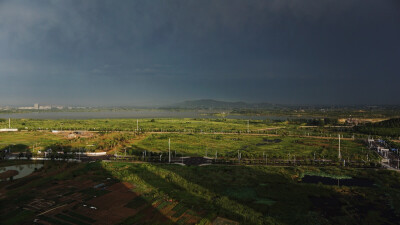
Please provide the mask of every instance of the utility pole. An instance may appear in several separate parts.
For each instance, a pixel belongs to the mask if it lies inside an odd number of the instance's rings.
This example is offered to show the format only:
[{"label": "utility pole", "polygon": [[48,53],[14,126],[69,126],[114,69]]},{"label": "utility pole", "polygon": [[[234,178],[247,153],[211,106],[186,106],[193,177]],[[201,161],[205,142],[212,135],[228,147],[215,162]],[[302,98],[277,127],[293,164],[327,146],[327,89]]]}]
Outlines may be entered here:
[{"label": "utility pole", "polygon": [[139,132],[138,123],[138,118],[137,120],[137,130],[136,128],[137,132]]},{"label": "utility pole", "polygon": [[169,164],[171,161],[171,157],[170,144],[170,137],[169,139],[169,143],[168,141],[169,149]]},{"label": "utility pole", "polygon": [[9,130],[11,127],[10,123],[11,125],[10,119],[9,117]]},{"label": "utility pole", "polygon": [[339,139],[339,145],[338,154],[338,158],[341,159],[341,145],[340,138],[340,134],[338,135]]},{"label": "utility pole", "polygon": [[249,119],[247,122],[247,133],[249,133]]},{"label": "utility pole", "polygon": [[[263,155],[262,160],[266,159],[265,158],[265,152],[263,152]],[[261,162],[262,162],[262,161],[261,160]]]}]

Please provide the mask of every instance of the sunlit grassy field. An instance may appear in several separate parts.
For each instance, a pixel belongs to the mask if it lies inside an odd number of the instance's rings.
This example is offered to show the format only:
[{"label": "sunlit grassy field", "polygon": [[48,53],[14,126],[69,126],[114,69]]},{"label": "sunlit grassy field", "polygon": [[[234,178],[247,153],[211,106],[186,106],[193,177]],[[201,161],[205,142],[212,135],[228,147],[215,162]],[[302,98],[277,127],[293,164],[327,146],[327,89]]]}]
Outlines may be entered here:
[{"label": "sunlit grassy field", "polygon": [[[189,156],[209,156],[214,157],[217,151],[218,156],[232,157],[236,157],[239,150],[243,157],[251,158],[256,157],[261,157],[266,153],[269,157],[284,158],[293,157],[314,159],[314,152],[317,159],[337,159],[338,155],[338,139],[323,139],[308,137],[277,136],[245,135],[199,134],[150,134],[144,139],[134,144],[131,149],[140,151],[145,150],[155,152],[168,152],[168,139],[171,139],[171,149],[173,153],[182,154]],[[349,140],[341,140],[341,153],[343,158],[357,160],[367,160],[367,153],[370,160],[377,159],[376,154],[372,151],[366,149],[365,144],[357,141]]]},{"label": "sunlit grassy field", "polygon": [[[90,151],[107,151],[111,153],[115,151],[120,152],[126,148],[130,154],[140,154],[144,151],[157,152],[166,152],[168,148],[168,139],[171,139],[171,150],[178,155],[194,156],[229,157],[234,158],[240,150],[243,158],[261,158],[264,154],[271,158],[290,159],[326,159],[337,160],[338,140],[334,139],[340,131],[335,128],[313,127],[304,127],[286,122],[253,120],[252,121],[233,119],[138,119],[139,132],[134,132],[137,128],[136,119],[100,119],[78,120],[50,120],[18,119],[12,120],[12,126],[24,131],[0,133],[0,148],[2,149],[14,146],[14,150],[18,151],[33,150],[33,144],[36,151],[50,148],[59,150],[84,149]],[[344,159],[360,161],[367,160],[377,160],[377,156],[372,151],[366,150],[365,144],[356,140],[342,140],[342,155]],[[86,130],[92,132],[91,137],[83,137],[69,138],[51,133],[50,130]],[[0,128],[8,125],[7,120],[0,121]],[[349,138],[352,132],[342,131]],[[327,138],[315,138],[314,135]],[[253,136],[248,134],[248,129]]]},{"label": "sunlit grassy field", "polygon": [[[245,120],[231,119],[171,119],[158,118],[154,119],[148,118],[150,119],[138,119],[139,130],[146,131],[164,131],[211,132],[239,132],[237,131],[246,132],[248,127],[251,130],[256,130],[276,127],[280,127],[283,123],[279,122],[255,120],[249,121]],[[76,120],[66,120],[62,119],[56,120],[20,119],[12,119],[12,127],[22,130],[26,129],[31,130],[38,130],[42,129],[55,130],[81,130],[104,131],[111,131],[115,130],[120,131],[133,131],[137,129],[137,119],[98,119]],[[0,127],[8,127],[8,120],[0,121]]]},{"label": "sunlit grassy field", "polygon": [[49,132],[2,132],[0,135],[0,149],[9,148],[13,151],[24,151],[29,149],[32,150],[34,145],[37,146],[50,146],[60,142],[64,139],[62,137],[55,135]]},{"label": "sunlit grassy field", "polygon": [[[48,131],[29,131],[27,132],[24,131],[20,132],[0,132],[0,150],[5,149],[9,149],[13,152],[23,152],[28,151],[34,153],[38,153],[38,151],[50,149],[58,151],[76,151],[79,149],[89,151],[108,151],[121,148],[132,143],[141,138],[141,137],[131,133],[110,132],[104,133],[88,133],[88,135],[82,137],[76,136],[71,132],[59,133],[52,133]],[[69,137],[70,133],[74,136]]]}]

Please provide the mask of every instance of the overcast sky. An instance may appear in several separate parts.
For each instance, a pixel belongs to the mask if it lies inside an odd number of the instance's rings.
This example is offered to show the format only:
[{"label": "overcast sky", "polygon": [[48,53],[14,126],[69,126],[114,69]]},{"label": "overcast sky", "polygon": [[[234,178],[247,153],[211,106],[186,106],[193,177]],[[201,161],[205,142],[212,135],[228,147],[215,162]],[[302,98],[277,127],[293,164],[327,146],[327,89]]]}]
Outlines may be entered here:
[{"label": "overcast sky", "polygon": [[144,105],[165,104],[194,99],[211,98],[219,100],[300,104],[400,104],[400,1],[396,0],[240,0],[150,0],[104,1],[98,0],[66,1],[44,0],[0,0],[0,105],[12,104],[17,105],[38,103],[65,104],[116,105]]}]

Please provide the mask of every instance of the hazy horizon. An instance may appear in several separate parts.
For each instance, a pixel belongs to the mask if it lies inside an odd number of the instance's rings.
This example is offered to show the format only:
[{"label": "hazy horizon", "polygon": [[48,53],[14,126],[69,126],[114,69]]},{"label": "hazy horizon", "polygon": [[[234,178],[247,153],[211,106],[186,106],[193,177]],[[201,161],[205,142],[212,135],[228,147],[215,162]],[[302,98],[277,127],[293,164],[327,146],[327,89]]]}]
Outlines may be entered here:
[{"label": "hazy horizon", "polygon": [[140,104],[57,104],[45,102],[38,102],[23,104],[0,104],[0,107],[6,107],[4,106],[15,107],[31,107],[35,104],[39,104],[41,106],[50,106],[50,105],[55,107],[59,106],[68,107],[79,107],[102,108],[124,108],[124,107],[136,109],[164,109],[178,107],[186,107],[181,105],[187,102],[206,101],[215,101],[225,103],[244,103],[250,106],[260,104],[268,104],[285,107],[285,106],[292,107],[340,107],[362,107],[400,107],[400,104],[331,104],[311,103],[307,104],[299,103],[285,103],[263,102],[239,101],[240,100],[234,101],[216,99],[188,99],[177,102],[154,104],[150,102],[146,104],[138,105]]},{"label": "hazy horizon", "polygon": [[213,99],[224,101],[265,102],[277,104],[332,105],[353,105],[400,104],[400,70],[398,62],[400,55],[400,2],[392,0],[308,1],[283,0],[261,1],[257,0],[243,1],[230,0],[210,1],[91,1],[52,1],[2,0],[0,6],[0,105],[31,105],[35,103],[62,105],[120,106],[163,106],[188,100]]}]

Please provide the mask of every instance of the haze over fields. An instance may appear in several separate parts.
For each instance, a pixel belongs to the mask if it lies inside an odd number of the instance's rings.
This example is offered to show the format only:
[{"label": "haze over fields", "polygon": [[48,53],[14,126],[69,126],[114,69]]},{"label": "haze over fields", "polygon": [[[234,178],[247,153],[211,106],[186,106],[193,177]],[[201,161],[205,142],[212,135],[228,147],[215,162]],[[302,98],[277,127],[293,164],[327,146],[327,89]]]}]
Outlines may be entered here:
[{"label": "haze over fields", "polygon": [[0,5],[0,102],[3,106],[9,104],[30,105],[36,102],[53,104],[110,105],[164,105],[192,99],[215,99],[229,101],[266,102],[281,104],[399,104],[399,85],[400,81],[398,61],[400,57],[400,2],[395,0],[297,1],[293,0],[249,1],[224,0],[184,1],[105,1],[101,0],[69,1],[27,1],[2,0]]}]

